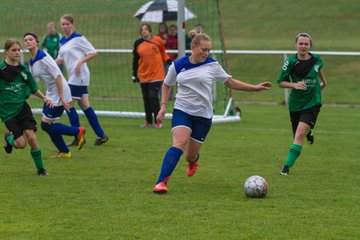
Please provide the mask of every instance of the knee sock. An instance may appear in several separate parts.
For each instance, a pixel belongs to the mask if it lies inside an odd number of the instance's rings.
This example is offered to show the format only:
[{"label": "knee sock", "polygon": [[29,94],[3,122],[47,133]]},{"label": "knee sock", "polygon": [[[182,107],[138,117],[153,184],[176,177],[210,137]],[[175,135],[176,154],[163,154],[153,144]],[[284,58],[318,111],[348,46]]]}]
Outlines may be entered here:
[{"label": "knee sock", "polygon": [[[41,123],[41,128],[46,132],[47,132],[55,146],[56,146],[59,152],[65,152],[65,153],[69,152],[69,149],[64,141],[62,135],[61,137],[61,133],[57,132],[56,129],[58,127],[52,127],[56,124],[50,124],[42,122]],[[66,128],[71,128],[78,131],[75,136],[76,136],[79,131],[79,129],[75,127],[70,127],[62,124],[58,124],[61,125],[68,127]]]},{"label": "knee sock", "polygon": [[92,108],[92,107],[87,108],[89,109],[83,110],[87,118],[89,123],[98,137],[103,137],[105,135],[104,132],[101,127],[98,120],[97,116]]},{"label": "knee sock", "polygon": [[290,169],[293,166],[296,160],[299,156],[300,155],[302,150],[302,146],[296,144],[292,144],[288,153],[287,159],[285,161],[285,165],[289,167]]},{"label": "knee sock", "polygon": [[57,148],[59,152],[63,152],[66,153],[70,152],[70,151],[63,138],[60,134],[53,133],[49,133],[49,135],[52,141]]},{"label": "knee sock", "polygon": [[70,112],[68,112],[66,111],[69,118],[69,119],[71,126],[76,127],[80,127],[80,123],[78,114],[77,113],[75,108],[73,106],[71,109],[70,107]]},{"label": "knee sock", "polygon": [[38,170],[39,170],[44,168],[42,158],[42,153],[41,148],[36,148],[38,149],[31,149],[31,155],[34,161],[35,165],[37,169]]},{"label": "knee sock", "polygon": [[58,133],[62,135],[73,136],[77,136],[79,132],[79,128],[77,127],[68,126],[60,123],[54,123],[50,124],[50,129],[53,133],[54,132]]},{"label": "knee sock", "polygon": [[166,178],[170,176],[175,168],[183,152],[181,149],[174,147],[170,147],[167,152],[163,160],[162,166],[161,168],[160,175],[156,183],[157,185],[159,182],[163,182]]},{"label": "knee sock", "polygon": [[15,143],[14,135],[10,135],[6,137],[7,141],[9,142],[11,146],[16,147],[14,141]]}]

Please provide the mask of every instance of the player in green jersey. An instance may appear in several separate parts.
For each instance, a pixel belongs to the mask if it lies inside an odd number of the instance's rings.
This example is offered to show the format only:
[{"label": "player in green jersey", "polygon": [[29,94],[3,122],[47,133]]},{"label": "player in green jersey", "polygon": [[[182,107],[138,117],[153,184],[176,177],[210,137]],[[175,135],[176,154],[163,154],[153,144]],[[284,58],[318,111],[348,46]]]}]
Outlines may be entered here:
[{"label": "player in green jersey", "polygon": [[57,58],[60,46],[60,40],[62,36],[61,34],[57,32],[55,23],[53,22],[49,22],[47,25],[48,32],[43,38],[41,42],[40,48],[45,50],[45,51],[49,53],[50,56],[54,59],[56,59]]},{"label": "player in green jersey", "polygon": [[[289,171],[301,153],[304,140],[307,138],[308,143],[313,144],[314,138],[312,130],[314,127],[322,104],[321,91],[327,84],[325,77],[322,70],[323,62],[319,55],[309,53],[312,46],[312,39],[310,35],[306,33],[299,33],[296,37],[295,41],[297,53],[285,60],[279,77],[277,81],[279,87],[286,88],[292,88],[289,101],[289,109],[292,126],[293,137],[294,139],[289,151],[283,167],[280,173],[282,175],[287,175]],[[321,82],[319,82],[318,76],[319,77]]]},{"label": "player in green jersey", "polygon": [[21,149],[25,148],[27,142],[31,147],[31,155],[37,169],[37,174],[41,176],[48,176],[48,171],[44,168],[42,158],[42,152],[35,135],[36,127],[36,122],[29,106],[26,101],[31,93],[42,99],[46,105],[52,106],[51,101],[45,97],[43,93],[39,89],[33,77],[29,71],[24,65],[19,63],[21,47],[20,42],[15,39],[8,39],[5,43],[4,49],[5,55],[5,60],[0,63],[0,117],[9,131],[5,133],[5,143],[4,148],[7,153],[12,153],[13,147]]}]

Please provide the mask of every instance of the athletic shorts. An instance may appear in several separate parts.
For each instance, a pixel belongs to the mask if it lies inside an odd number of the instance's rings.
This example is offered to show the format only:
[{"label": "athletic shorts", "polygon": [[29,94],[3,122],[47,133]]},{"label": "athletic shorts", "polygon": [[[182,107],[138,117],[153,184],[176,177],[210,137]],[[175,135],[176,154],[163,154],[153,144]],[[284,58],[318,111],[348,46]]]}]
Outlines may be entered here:
[{"label": "athletic shorts", "polygon": [[64,111],[65,110],[63,106],[58,106],[51,108],[45,104],[44,103],[42,114],[43,112],[43,117],[47,119],[52,120],[59,119],[62,115]]},{"label": "athletic shorts", "polygon": [[12,132],[14,136],[14,139],[16,139],[23,135],[24,130],[32,130],[37,131],[36,123],[37,125],[36,121],[33,116],[30,106],[25,102],[23,108],[18,115],[4,122],[8,130]]},{"label": "athletic shorts", "polygon": [[87,86],[83,86],[73,85],[69,84],[69,85],[71,92],[72,98],[77,99],[81,99],[83,95],[84,96],[88,96],[89,95],[88,92]]},{"label": "athletic shorts", "polygon": [[200,143],[203,143],[210,129],[212,124],[212,120],[211,118],[209,119],[201,117],[195,116],[190,115],[180,110],[176,109],[173,110],[172,123],[172,131],[177,127],[186,127],[190,129],[191,133],[190,137],[194,140]]},{"label": "athletic shorts", "polygon": [[318,115],[320,111],[321,105],[318,105],[304,110],[302,110],[295,112],[290,112],[290,116],[292,124],[292,128],[294,135],[295,133],[299,122],[303,122],[307,124],[313,129],[315,125]]}]

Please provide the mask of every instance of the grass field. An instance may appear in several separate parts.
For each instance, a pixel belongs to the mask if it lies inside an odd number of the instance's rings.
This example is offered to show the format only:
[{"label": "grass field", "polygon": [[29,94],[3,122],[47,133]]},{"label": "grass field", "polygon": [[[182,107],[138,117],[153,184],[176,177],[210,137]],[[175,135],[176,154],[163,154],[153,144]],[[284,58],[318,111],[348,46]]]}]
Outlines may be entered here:
[{"label": "grass field", "polygon": [[[156,195],[151,192],[157,177],[164,153],[170,145],[169,120],[162,129],[138,129],[141,120],[102,118],[101,121],[111,140],[101,148],[92,146],[95,136],[89,128],[87,134],[87,143],[82,151],[73,150],[73,158],[54,160],[47,157],[57,152],[41,129],[37,135],[42,146],[46,166],[50,173],[50,177],[37,177],[28,150],[15,150],[10,156],[0,151],[0,190],[0,239],[359,239],[360,233],[358,227],[359,211],[359,180],[358,157],[360,153],[358,121],[360,114],[359,108],[343,108],[323,107],[316,129],[316,141],[314,145],[305,145],[303,153],[289,176],[279,176],[278,173],[291,142],[290,126],[286,106],[243,105],[243,119],[241,123],[214,125],[201,152],[201,166],[193,178],[186,177],[186,162],[182,158],[168,186],[170,192],[165,195]],[[242,192],[243,180],[254,174],[264,176],[269,182],[268,198],[263,199],[247,199]]]},{"label": "grass field", "polygon": [[[292,139],[287,107],[275,104],[283,102],[283,90],[274,85],[271,91],[257,93],[235,92],[234,97],[242,111],[242,122],[214,125],[201,151],[200,168],[193,178],[186,177],[186,160],[181,159],[168,185],[169,193],[165,195],[156,195],[151,192],[159,173],[163,155],[171,144],[170,122],[165,120],[163,129],[139,129],[144,120],[130,119],[100,118],[101,123],[111,140],[102,147],[93,147],[95,136],[83,116],[80,121],[87,129],[87,143],[82,150],[72,150],[72,159],[49,159],[57,151],[42,129],[37,132],[38,140],[43,150],[44,162],[50,173],[49,177],[37,177],[28,149],[15,151],[9,156],[0,148],[0,240],[39,239],[217,239],[360,239],[359,222],[360,217],[359,168],[360,144],[360,107],[331,107],[329,103],[360,105],[359,78],[360,58],[323,56],[328,85],[323,94],[325,104],[320,113],[315,131],[315,145],[304,145],[303,152],[288,176],[278,176]],[[283,0],[271,1],[220,0],[227,49],[268,50],[294,50],[293,38],[298,32],[305,31],[312,34],[316,51],[358,51],[360,6],[356,0],[343,1],[327,0],[291,2]],[[23,33],[32,30],[41,33],[51,17],[58,18],[64,11],[79,15],[78,29],[92,41],[96,48],[131,48],[137,32],[139,21],[130,15],[138,8],[132,3],[145,1],[131,1],[131,10],[123,7],[127,1],[109,0],[86,0],[87,9],[82,1],[19,1],[2,0],[0,4],[0,41],[12,36],[21,39]],[[116,101],[118,97],[132,98],[141,96],[139,86],[131,84],[131,55],[117,58],[109,54],[101,54],[89,64],[92,76],[90,90],[92,96],[103,100],[91,102],[96,110],[143,108],[141,100],[130,104]],[[248,82],[271,81],[275,84],[284,56],[230,55],[229,70],[235,78]],[[264,199],[247,199],[242,192],[243,181],[251,175],[260,175],[266,178],[269,184],[268,196]],[[208,19],[205,10],[214,8],[214,1],[202,0],[188,1],[187,5],[198,14],[199,19],[188,21],[189,27],[200,19]],[[0,124],[0,133],[5,132],[5,126]],[[60,121],[69,123],[65,115]],[[259,104],[244,104],[245,100]],[[40,100],[29,100],[40,105]]]}]

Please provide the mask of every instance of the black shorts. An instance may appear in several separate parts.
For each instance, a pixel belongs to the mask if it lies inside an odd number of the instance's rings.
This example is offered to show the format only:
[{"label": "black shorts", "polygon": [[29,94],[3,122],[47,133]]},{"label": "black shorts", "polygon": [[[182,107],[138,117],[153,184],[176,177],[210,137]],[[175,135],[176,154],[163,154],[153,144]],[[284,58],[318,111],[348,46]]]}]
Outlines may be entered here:
[{"label": "black shorts", "polygon": [[307,124],[313,129],[315,125],[318,115],[320,111],[321,105],[318,105],[304,110],[302,110],[295,112],[290,112],[290,116],[292,125],[292,129],[294,136],[296,131],[299,122],[303,122]]},{"label": "black shorts", "polygon": [[14,136],[14,139],[16,139],[23,135],[23,131],[25,130],[29,130],[30,129],[36,131],[37,129],[36,125],[36,121],[33,116],[30,106],[25,102],[23,109],[21,110],[19,114],[12,118],[4,122],[8,130],[12,132]]}]

